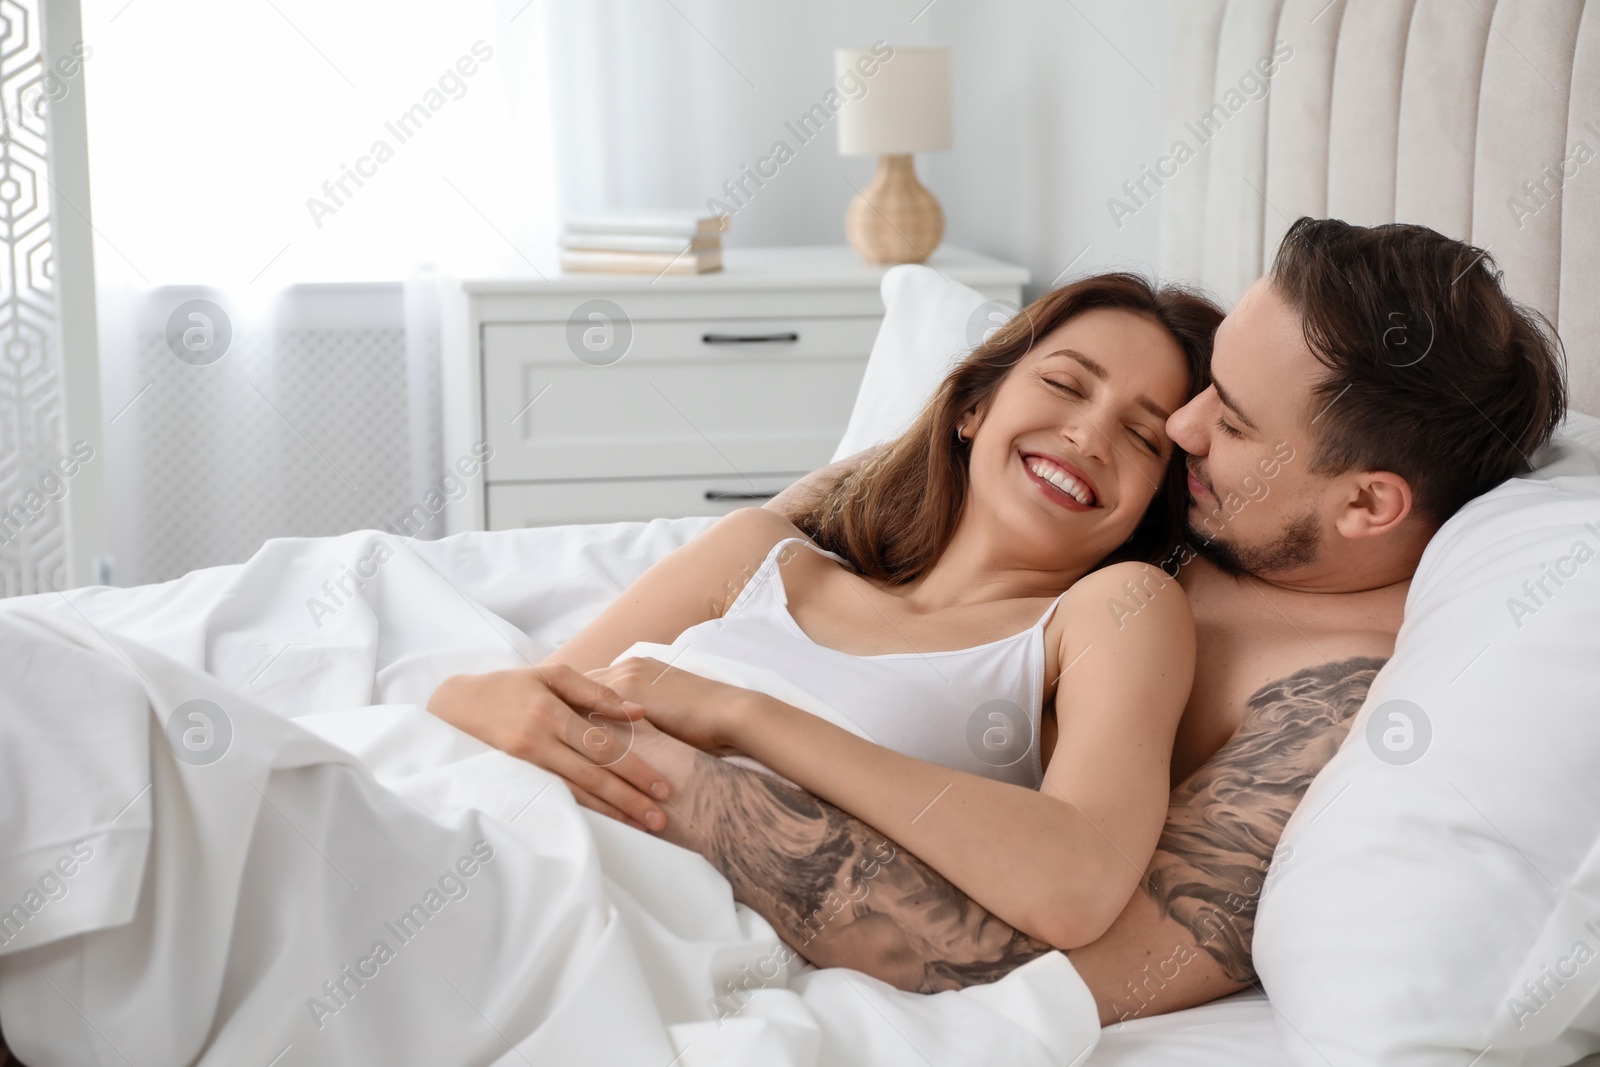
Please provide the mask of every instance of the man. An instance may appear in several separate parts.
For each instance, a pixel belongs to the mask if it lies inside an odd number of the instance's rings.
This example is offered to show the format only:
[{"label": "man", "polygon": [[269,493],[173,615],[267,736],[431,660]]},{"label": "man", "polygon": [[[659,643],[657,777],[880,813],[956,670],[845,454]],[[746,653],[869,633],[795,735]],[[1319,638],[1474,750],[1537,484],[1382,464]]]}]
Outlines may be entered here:
[{"label": "man", "polygon": [[[1509,301],[1486,253],[1418,226],[1354,227],[1335,220],[1301,219],[1287,232],[1271,273],[1250,289],[1217,331],[1211,386],[1170,418],[1167,431],[1189,455],[1190,539],[1164,566],[1188,592],[1197,627],[1197,673],[1172,754],[1173,789],[1165,831],[1137,891],[1105,936],[1068,954],[1098,1000],[1102,1024],[1191,1006],[1252,985],[1251,941],[1256,904],[1283,827],[1312,778],[1337,749],[1379,668],[1392,653],[1411,576],[1432,533],[1464,503],[1526,467],[1565,413],[1559,346],[1545,324]],[[663,776],[671,815],[662,835],[702,854],[732,881],[737,899],[756,909],[813,964],[851,966],[907,989],[931,991],[991,981],[1051,949],[988,914],[932,869],[893,843],[894,826],[872,827],[816,798],[655,735],[644,734],[632,757],[610,768],[641,789]],[[478,736],[516,753],[515,700],[472,714]],[[545,680],[577,707],[593,707],[592,683],[571,672]],[[768,505],[793,515],[832,472],[825,468]],[[1107,604],[1112,613],[1137,611],[1132,601]]]}]

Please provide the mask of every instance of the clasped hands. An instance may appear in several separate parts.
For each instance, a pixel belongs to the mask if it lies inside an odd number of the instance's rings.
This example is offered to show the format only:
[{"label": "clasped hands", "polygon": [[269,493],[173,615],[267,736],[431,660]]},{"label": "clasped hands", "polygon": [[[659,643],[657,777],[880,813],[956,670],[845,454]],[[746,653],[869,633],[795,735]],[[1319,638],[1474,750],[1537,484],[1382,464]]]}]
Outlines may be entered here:
[{"label": "clasped hands", "polygon": [[719,753],[734,750],[739,729],[760,695],[745,689],[714,681],[651,658],[634,657],[585,673],[557,664],[449,678],[435,690],[427,710],[484,742],[563,777],[579,804],[640,829],[659,832],[666,826],[667,813],[662,806],[671,792],[663,775],[633,749],[656,728],[702,750]]}]

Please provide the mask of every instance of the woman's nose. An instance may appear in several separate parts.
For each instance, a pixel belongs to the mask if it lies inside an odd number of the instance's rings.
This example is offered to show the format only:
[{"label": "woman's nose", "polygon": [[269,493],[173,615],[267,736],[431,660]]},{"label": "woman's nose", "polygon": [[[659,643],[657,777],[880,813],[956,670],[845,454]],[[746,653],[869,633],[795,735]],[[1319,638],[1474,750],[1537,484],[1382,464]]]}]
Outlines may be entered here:
[{"label": "woman's nose", "polygon": [[1101,417],[1084,405],[1078,405],[1063,427],[1063,434],[1079,454],[1105,462],[1110,448],[1109,438],[1100,429]]}]

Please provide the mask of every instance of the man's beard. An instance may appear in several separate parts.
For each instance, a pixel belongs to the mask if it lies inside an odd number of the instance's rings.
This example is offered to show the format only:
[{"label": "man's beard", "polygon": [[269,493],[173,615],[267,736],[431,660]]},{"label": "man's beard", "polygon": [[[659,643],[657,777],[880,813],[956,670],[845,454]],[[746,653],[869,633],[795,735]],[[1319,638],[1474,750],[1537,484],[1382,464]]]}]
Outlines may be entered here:
[{"label": "man's beard", "polygon": [[1189,523],[1188,534],[1197,553],[1231,576],[1265,576],[1308,565],[1319,557],[1321,546],[1320,528],[1315,513],[1308,512],[1288,523],[1274,540],[1262,546],[1243,546],[1208,537],[1207,532]]}]

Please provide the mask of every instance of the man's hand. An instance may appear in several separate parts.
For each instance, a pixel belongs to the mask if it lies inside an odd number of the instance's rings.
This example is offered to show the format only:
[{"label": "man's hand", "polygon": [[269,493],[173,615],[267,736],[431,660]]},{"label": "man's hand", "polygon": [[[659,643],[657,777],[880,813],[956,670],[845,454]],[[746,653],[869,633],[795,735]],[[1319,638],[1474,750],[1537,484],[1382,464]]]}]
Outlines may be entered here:
[{"label": "man's hand", "polygon": [[666,826],[666,816],[655,800],[664,800],[668,791],[664,777],[631,751],[632,723],[644,714],[643,706],[625,701],[608,687],[565,665],[549,664],[538,667],[450,677],[434,692],[427,710],[489,745],[555,773],[565,779],[578,804],[641,829],[659,830]]}]

